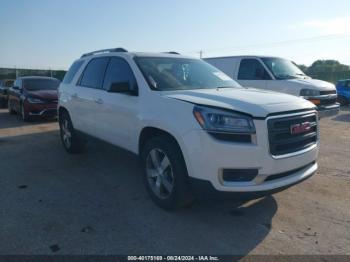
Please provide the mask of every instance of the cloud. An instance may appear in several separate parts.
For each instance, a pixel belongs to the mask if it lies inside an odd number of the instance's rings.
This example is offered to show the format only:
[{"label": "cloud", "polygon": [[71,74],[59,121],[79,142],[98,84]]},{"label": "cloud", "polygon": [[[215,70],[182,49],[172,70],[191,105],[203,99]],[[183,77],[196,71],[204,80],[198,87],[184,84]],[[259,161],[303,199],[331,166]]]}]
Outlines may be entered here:
[{"label": "cloud", "polygon": [[301,23],[294,26],[289,27],[291,28],[298,29],[302,28],[307,29],[313,29],[323,34],[350,34],[350,26],[349,28],[350,21],[350,17],[341,17],[337,18],[329,19],[316,20],[312,20]]}]

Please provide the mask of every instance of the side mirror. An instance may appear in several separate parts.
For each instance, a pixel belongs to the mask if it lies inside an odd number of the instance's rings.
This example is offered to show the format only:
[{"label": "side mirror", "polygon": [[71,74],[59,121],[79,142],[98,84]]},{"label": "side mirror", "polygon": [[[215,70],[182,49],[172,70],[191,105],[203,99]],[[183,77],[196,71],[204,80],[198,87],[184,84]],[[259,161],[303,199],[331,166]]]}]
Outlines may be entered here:
[{"label": "side mirror", "polygon": [[112,83],[108,91],[108,92],[115,93],[122,93],[132,95],[137,95],[137,90],[135,90],[131,89],[129,82],[114,82],[116,83]]}]

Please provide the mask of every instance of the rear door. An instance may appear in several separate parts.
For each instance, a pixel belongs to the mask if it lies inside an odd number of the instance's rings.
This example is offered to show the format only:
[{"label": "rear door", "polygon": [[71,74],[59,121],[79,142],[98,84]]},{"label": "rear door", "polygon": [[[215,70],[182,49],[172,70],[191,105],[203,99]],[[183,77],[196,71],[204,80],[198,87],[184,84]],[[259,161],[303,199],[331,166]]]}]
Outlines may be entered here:
[{"label": "rear door", "polygon": [[78,83],[75,87],[74,93],[72,98],[74,101],[74,120],[73,124],[75,128],[88,134],[94,136],[96,136],[99,128],[97,119],[96,118],[96,110],[98,110],[101,102],[101,98],[104,92],[103,87],[103,82],[104,76],[107,66],[109,59],[108,57],[97,57],[99,58],[94,58],[89,61],[84,70]]},{"label": "rear door", "polygon": [[268,72],[261,62],[258,59],[254,58],[243,58],[240,62],[239,68],[238,70],[237,81],[243,86],[248,87],[252,87],[260,89],[267,89],[267,81],[268,81],[272,79]]},{"label": "rear door", "polygon": [[[111,143],[130,150],[134,149],[135,143],[137,143],[136,134],[136,127],[138,124],[138,96],[136,79],[128,63],[124,58],[118,57],[111,57],[106,72],[103,87],[104,85],[104,94],[100,97],[101,101],[96,112],[96,120],[99,127],[97,136],[102,139]],[[133,93],[113,93],[109,91],[112,84],[122,84],[127,83]]]}]

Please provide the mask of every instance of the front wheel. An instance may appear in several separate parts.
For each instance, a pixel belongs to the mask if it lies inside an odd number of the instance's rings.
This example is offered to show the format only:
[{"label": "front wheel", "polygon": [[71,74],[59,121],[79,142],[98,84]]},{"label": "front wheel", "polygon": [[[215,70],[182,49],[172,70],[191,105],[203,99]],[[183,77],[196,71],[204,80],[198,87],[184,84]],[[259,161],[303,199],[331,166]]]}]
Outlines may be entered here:
[{"label": "front wheel", "polygon": [[144,181],[148,191],[153,201],[162,208],[167,209],[174,209],[191,204],[193,201],[193,197],[190,191],[186,165],[179,147],[172,139],[165,137],[156,137],[147,142],[141,154],[141,159],[144,171]]},{"label": "front wheel", "polygon": [[60,134],[61,140],[64,147],[67,152],[72,153],[80,153],[84,151],[85,149],[85,140],[80,137],[74,129],[70,118],[68,113],[64,112],[59,118]]},{"label": "front wheel", "polygon": [[27,122],[31,120],[30,117],[27,112],[26,112],[24,107],[22,103],[21,106],[21,110],[20,108],[21,112],[21,117],[24,122]]},{"label": "front wheel", "polygon": [[344,106],[349,104],[349,101],[344,97],[340,96],[339,95],[337,99],[340,104],[340,105]]}]

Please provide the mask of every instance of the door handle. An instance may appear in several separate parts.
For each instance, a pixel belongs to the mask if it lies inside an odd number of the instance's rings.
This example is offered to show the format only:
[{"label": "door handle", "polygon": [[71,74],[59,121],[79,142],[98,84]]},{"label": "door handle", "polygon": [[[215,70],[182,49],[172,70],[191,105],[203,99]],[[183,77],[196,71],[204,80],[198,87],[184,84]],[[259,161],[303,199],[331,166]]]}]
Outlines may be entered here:
[{"label": "door handle", "polygon": [[100,97],[99,99],[95,99],[95,103],[99,104],[103,104],[103,101]]}]

